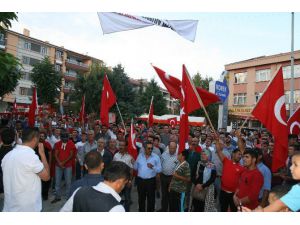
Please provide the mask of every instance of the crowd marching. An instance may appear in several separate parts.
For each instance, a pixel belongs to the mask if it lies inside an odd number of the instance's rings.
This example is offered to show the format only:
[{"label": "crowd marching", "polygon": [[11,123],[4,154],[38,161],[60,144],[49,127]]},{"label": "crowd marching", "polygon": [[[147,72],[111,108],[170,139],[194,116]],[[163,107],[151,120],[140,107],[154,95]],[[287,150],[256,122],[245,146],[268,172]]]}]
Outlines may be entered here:
[{"label": "crowd marching", "polygon": [[[43,211],[43,201],[49,201],[53,204],[67,198],[66,204],[59,210],[76,212],[85,211],[123,211],[130,212],[132,187],[136,186],[138,194],[138,208],[140,212],[190,212],[283,211],[298,211],[300,207],[300,154],[299,150],[300,144],[297,135],[288,135],[288,156],[286,167],[271,173],[274,139],[267,130],[232,129],[229,133],[224,128],[215,133],[209,126],[191,127],[184,151],[179,152],[179,127],[159,124],[148,127],[142,122],[138,121],[133,124],[112,124],[108,126],[100,123],[91,116],[83,127],[73,116],[63,117],[49,114],[35,120],[35,128],[29,128],[27,117],[1,117],[0,158],[1,162],[0,175],[0,191],[5,194],[3,211]],[[50,192],[55,193],[55,198],[47,199]],[[161,208],[156,208],[156,201],[161,201]]]}]

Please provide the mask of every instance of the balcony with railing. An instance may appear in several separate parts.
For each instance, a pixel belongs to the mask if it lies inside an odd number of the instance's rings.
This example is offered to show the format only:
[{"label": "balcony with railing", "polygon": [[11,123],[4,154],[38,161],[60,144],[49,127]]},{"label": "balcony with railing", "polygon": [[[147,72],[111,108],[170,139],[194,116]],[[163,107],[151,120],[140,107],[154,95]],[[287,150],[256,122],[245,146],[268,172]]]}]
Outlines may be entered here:
[{"label": "balcony with railing", "polygon": [[66,61],[66,65],[67,67],[72,69],[79,70],[87,72],[89,69],[89,65],[82,62],[80,62],[74,59],[67,59]]},{"label": "balcony with railing", "polygon": [[77,79],[78,75],[76,72],[72,71],[67,71],[66,73],[65,71],[64,77],[66,80],[75,81]]}]

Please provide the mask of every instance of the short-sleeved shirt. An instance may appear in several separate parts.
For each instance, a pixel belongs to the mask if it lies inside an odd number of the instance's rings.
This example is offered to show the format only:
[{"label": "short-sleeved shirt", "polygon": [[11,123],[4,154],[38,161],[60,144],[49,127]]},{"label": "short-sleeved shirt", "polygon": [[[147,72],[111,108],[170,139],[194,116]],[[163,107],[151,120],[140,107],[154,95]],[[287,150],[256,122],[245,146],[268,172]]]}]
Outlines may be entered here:
[{"label": "short-sleeved shirt", "polygon": [[246,169],[238,163],[233,163],[233,161],[228,159],[229,158],[224,157],[223,164],[223,171],[221,179],[221,189],[224,191],[231,192],[235,192],[238,186],[240,177],[242,172]]},{"label": "short-sleeved shirt", "polygon": [[44,166],[35,153],[34,150],[29,147],[22,145],[18,145],[4,157],[2,161],[3,178],[4,188],[4,206],[3,211],[8,212],[38,212],[42,210],[41,187],[41,180],[38,174],[43,170]]},{"label": "short-sleeved shirt", "polygon": [[[173,177],[170,184],[170,189],[174,191],[179,193],[186,192],[187,187],[187,183],[175,177]],[[190,170],[189,165],[187,161],[183,161],[185,162],[183,164],[179,164],[176,168],[175,171],[178,175],[183,177],[190,178]]]},{"label": "short-sleeved shirt", "polygon": [[272,175],[270,169],[265,165],[261,162],[262,163],[257,164],[257,168],[261,173],[263,175],[264,181],[263,186],[260,191],[259,198],[260,200],[263,196],[264,189],[265,190],[266,190],[270,191],[271,189],[271,183]]},{"label": "short-sleeved shirt", "polygon": [[119,161],[123,162],[127,165],[132,169],[133,167],[133,162],[132,164],[133,158],[130,154],[127,153],[123,154],[122,154],[119,152],[118,152],[114,155],[113,160],[114,161]]},{"label": "short-sleeved shirt", "polygon": [[57,142],[55,145],[55,151],[58,151],[58,158],[60,161],[64,161],[65,160],[70,156],[71,152],[73,152],[73,158],[72,158],[63,165],[66,167],[72,167],[74,157],[76,156],[77,152],[77,150],[74,143],[70,140],[68,140],[65,146],[65,149],[63,146],[64,143],[61,141]]},{"label": "short-sleeved shirt", "polygon": [[295,212],[299,211],[300,209],[300,184],[295,184],[290,191],[280,199],[288,208]]},{"label": "short-sleeved shirt", "polygon": [[[223,166],[223,164],[219,158],[216,152],[216,151],[215,149],[212,153],[212,161],[214,164],[216,168],[217,177],[218,176],[222,176]],[[222,152],[225,156],[226,158],[231,159],[231,157],[230,153],[226,150],[223,149]]]},{"label": "short-sleeved shirt", "polygon": [[259,170],[257,169],[253,169],[255,170],[244,170],[241,175],[238,188],[237,197],[241,199],[248,196],[249,200],[250,198],[250,202],[249,204],[245,204],[245,206],[251,209],[255,209],[259,204],[259,193],[263,185],[264,179],[263,181],[263,176]]}]

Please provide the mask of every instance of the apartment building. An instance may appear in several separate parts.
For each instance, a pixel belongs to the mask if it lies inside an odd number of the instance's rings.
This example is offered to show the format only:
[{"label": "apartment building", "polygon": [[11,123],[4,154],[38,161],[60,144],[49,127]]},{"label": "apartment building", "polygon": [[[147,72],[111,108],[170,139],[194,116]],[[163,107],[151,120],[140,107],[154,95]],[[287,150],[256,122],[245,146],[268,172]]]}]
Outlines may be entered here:
[{"label": "apartment building", "polygon": [[[291,56],[290,52],[267,56],[262,56],[242,61],[232,63],[225,65],[225,69],[229,72],[229,90],[230,90],[228,103],[229,113],[229,122],[233,122],[233,124],[237,126],[242,124],[246,118],[249,118],[248,127],[261,127],[261,125],[251,114],[252,110],[270,81],[279,67],[282,66],[283,70],[286,108],[288,117],[289,117],[290,111],[291,94],[290,90],[291,88],[290,84],[291,80]],[[295,57],[294,65],[294,111],[300,104],[300,50],[294,52],[294,59]]]},{"label": "apartment building", "polygon": [[60,96],[58,101],[63,103],[66,107],[69,103],[70,92],[74,89],[74,83],[78,76],[82,76],[89,71],[90,66],[93,62],[97,62],[102,65],[104,61],[66,49],[62,46],[57,46],[46,41],[36,39],[30,36],[30,32],[28,29],[24,29],[22,34],[8,30],[5,34],[0,34],[0,49],[12,54],[19,59],[22,64],[21,73],[22,71],[22,77],[19,82],[19,83],[14,92],[5,96],[1,105],[0,106],[0,111],[5,111],[9,104],[14,102],[16,98],[17,107],[19,111],[28,111],[28,106],[31,102],[33,82],[29,79],[31,71],[34,65],[42,60],[46,57],[49,57],[51,63],[55,65],[55,70],[63,74]]}]

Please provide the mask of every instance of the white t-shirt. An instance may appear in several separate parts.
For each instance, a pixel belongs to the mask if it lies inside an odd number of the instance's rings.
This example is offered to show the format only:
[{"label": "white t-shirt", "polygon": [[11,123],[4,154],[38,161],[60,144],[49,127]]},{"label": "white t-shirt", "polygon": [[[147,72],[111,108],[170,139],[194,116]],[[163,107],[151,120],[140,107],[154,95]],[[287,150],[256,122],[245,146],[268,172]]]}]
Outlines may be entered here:
[{"label": "white t-shirt", "polygon": [[4,205],[3,212],[38,212],[42,210],[41,187],[41,179],[37,174],[43,170],[44,166],[35,153],[34,150],[29,147],[22,145],[18,145],[4,157],[2,161],[3,178],[4,190]]},{"label": "white t-shirt", "polygon": [[132,164],[133,159],[131,155],[127,153],[126,152],[123,156],[120,152],[117,152],[114,156],[113,161],[119,161],[123,162],[131,168],[133,168],[133,162]]}]

